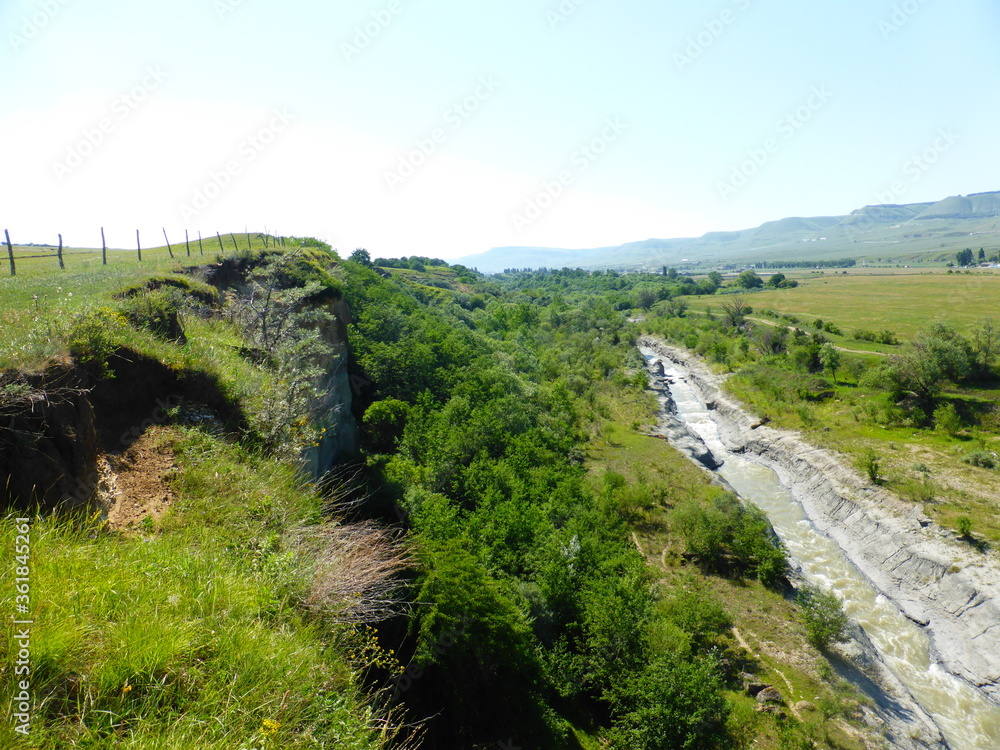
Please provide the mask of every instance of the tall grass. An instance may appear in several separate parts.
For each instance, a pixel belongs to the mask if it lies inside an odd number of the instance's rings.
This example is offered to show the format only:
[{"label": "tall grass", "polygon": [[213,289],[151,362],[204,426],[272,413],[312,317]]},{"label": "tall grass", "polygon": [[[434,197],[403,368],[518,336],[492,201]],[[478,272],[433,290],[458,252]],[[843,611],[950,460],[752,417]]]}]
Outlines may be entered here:
[{"label": "tall grass", "polygon": [[[36,517],[31,531],[32,663],[33,722],[29,739],[18,746],[8,711],[0,720],[0,746],[46,749],[89,748],[376,748],[384,745],[384,730],[359,688],[358,670],[365,667],[347,656],[360,637],[351,627],[317,617],[305,606],[309,583],[282,542],[291,526],[316,521],[321,500],[299,484],[293,468],[269,461],[194,428],[170,430],[171,447],[179,457],[175,507],[157,535],[124,537],[107,531],[99,524],[54,517]],[[1,700],[8,707],[16,691],[10,673],[19,648],[9,637],[0,642]],[[9,518],[0,523],[0,548],[13,564],[15,524]],[[2,611],[13,612],[13,584],[0,591]]]}]

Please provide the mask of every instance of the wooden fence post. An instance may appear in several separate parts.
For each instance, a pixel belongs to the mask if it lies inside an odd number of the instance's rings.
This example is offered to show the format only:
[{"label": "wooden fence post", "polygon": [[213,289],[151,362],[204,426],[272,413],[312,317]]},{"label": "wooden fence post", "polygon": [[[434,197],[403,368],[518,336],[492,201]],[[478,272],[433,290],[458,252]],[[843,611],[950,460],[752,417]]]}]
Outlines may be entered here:
[{"label": "wooden fence post", "polygon": [[138,260],[140,263],[142,259],[141,256],[141,247],[139,230],[137,228],[136,232],[137,244],[137,248]]},{"label": "wooden fence post", "polygon": [[189,240],[188,230],[185,228],[185,240],[187,255],[189,257],[191,256],[191,252]]},{"label": "wooden fence post", "polygon": [[224,249],[222,240],[221,239],[221,235],[217,230],[217,236],[219,244],[220,252],[220,253],[224,253]]},{"label": "wooden fence post", "polygon": [[204,255],[202,239],[202,236],[200,230],[198,232],[198,239],[200,255]]},{"label": "wooden fence post", "polygon": [[107,265],[107,250],[104,229],[102,226],[101,230],[102,242],[102,265]]},{"label": "wooden fence post", "polygon": [[65,268],[63,257],[63,241],[62,236],[60,233],[58,236],[59,242],[57,254],[60,270],[64,270]]},{"label": "wooden fence post", "polygon": [[172,260],[174,257],[171,246],[167,237],[167,234],[164,227],[162,229],[164,237],[168,250],[169,255]]},{"label": "wooden fence post", "polygon": [[9,235],[9,231],[5,228],[5,233],[7,248],[8,250],[10,273],[11,276],[15,276],[16,272],[15,261],[12,247],[11,242]]},{"label": "wooden fence post", "polygon": [[234,248],[238,254],[239,250],[239,249],[237,241],[235,239],[234,233],[231,232],[231,238],[234,244]]}]

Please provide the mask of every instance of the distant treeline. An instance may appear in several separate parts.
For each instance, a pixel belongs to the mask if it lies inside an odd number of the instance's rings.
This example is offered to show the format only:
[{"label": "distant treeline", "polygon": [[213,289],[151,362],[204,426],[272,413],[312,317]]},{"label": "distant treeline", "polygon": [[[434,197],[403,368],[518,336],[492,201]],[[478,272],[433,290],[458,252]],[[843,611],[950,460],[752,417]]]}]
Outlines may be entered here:
[{"label": "distant treeline", "polygon": [[851,268],[856,266],[856,259],[836,259],[834,260],[804,260],[770,261],[759,262],[754,265],[760,269],[810,268]]}]

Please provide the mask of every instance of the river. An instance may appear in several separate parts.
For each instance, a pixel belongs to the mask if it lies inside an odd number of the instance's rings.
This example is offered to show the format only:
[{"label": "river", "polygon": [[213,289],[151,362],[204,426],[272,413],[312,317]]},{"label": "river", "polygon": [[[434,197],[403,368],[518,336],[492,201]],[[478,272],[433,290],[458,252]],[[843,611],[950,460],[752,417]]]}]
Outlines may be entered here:
[{"label": "river", "polygon": [[[725,461],[716,471],[745,499],[760,507],[769,517],[776,532],[786,546],[790,560],[808,581],[836,594],[842,599],[845,611],[864,631],[882,656],[884,662],[936,724],[953,750],[997,750],[1000,746],[1000,708],[972,686],[947,672],[932,658],[929,638],[921,627],[904,616],[896,605],[882,596],[847,558],[835,542],[815,528],[802,508],[772,470],[740,455],[729,452],[721,440],[718,426],[681,368],[664,360],[670,393],[677,407],[676,416],[701,438],[716,457]],[[654,351],[643,348],[643,354],[651,361],[658,358]]]}]

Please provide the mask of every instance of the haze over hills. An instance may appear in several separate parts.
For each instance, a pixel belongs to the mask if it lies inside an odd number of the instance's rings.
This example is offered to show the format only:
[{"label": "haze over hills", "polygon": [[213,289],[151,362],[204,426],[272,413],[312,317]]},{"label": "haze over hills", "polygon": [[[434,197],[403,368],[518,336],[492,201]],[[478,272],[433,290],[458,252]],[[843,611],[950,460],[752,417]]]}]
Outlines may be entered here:
[{"label": "haze over hills", "polygon": [[725,232],[710,232],[699,238],[651,239],[610,247],[574,249],[521,246],[494,248],[484,253],[462,257],[454,261],[486,273],[497,273],[507,268],[576,267],[587,269],[610,268],[625,270],[660,267],[664,265],[712,267],[732,263],[747,264],[764,261],[826,260],[844,258],[905,264],[947,261],[953,258],[956,251],[968,247],[984,247],[990,255],[1000,247],[1000,191],[949,197],[936,202],[864,206],[845,216],[793,217],[767,222],[755,228]]}]

